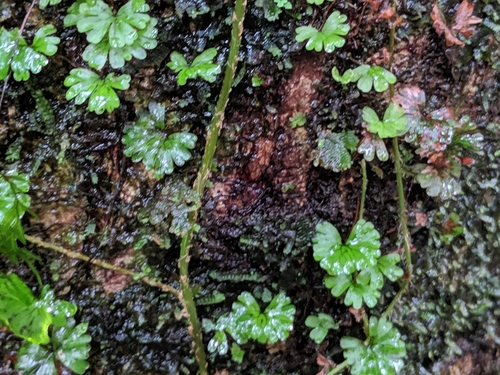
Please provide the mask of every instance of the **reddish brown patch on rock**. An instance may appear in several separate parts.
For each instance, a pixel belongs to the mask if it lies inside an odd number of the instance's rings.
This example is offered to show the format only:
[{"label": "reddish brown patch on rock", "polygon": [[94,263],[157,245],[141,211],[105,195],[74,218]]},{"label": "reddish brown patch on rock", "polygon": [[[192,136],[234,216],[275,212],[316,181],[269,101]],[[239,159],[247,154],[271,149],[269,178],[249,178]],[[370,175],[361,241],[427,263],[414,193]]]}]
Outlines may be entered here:
[{"label": "reddish brown patch on rock", "polygon": [[254,152],[249,163],[247,164],[246,169],[246,173],[251,181],[255,181],[259,180],[265,171],[268,167],[274,150],[275,142],[272,140],[265,138],[261,138],[257,140],[254,148]]},{"label": "reddish brown patch on rock", "polygon": [[[126,288],[128,284],[132,279],[128,276],[118,272],[106,269],[95,267],[95,279],[102,284],[103,289],[107,295],[116,293],[121,291]],[[132,248],[128,252],[124,252],[113,259],[110,263],[116,266],[125,268],[132,263],[134,258]]]},{"label": "reddish brown patch on rock", "polygon": [[[273,104],[278,113],[270,113],[257,109],[240,114],[236,112],[228,116],[227,123],[244,123],[244,133],[239,134],[235,148],[237,155],[232,155],[226,159],[219,159],[219,166],[227,171],[219,176],[208,193],[209,199],[213,200],[216,214],[222,216],[234,210],[244,210],[253,207],[270,187],[285,199],[301,206],[306,203],[308,174],[311,164],[311,147],[306,127],[291,128],[290,119],[296,113],[308,114],[311,109],[311,103],[320,99],[316,87],[325,74],[323,61],[316,55],[305,55],[294,63],[294,70],[291,77],[279,85],[278,93],[284,99],[279,105]],[[236,164],[235,157],[239,160]]]},{"label": "reddish brown patch on rock", "polygon": [[306,203],[307,176],[311,165],[311,147],[308,141],[306,128],[291,128],[289,119],[296,113],[306,114],[310,112],[312,102],[319,99],[316,87],[323,76],[323,62],[315,56],[307,55],[297,62],[292,76],[282,88],[286,96],[281,108],[278,120],[283,132],[277,139],[274,160],[276,160],[274,167],[277,173],[274,179],[274,188],[283,190],[284,184],[295,187],[284,194],[285,199],[292,199],[296,204],[301,205]]}]

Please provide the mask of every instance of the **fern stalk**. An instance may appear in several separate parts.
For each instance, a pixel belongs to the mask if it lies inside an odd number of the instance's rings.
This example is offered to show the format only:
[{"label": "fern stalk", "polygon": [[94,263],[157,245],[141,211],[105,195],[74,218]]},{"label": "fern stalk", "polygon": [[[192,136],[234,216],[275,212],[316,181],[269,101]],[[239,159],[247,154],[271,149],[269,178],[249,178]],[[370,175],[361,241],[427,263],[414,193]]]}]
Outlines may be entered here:
[{"label": "fern stalk", "polygon": [[[210,173],[213,157],[216,149],[218,137],[224,120],[224,115],[234,78],[238,60],[238,56],[243,30],[243,24],[246,6],[246,0],[236,0],[235,7],[232,19],[232,28],[229,54],[221,91],[217,102],[211,124],[206,137],[206,144],[201,166],[194,184],[194,191],[202,197]],[[191,228],[182,239],[180,252],[179,263],[180,283],[181,289],[180,300],[184,306],[186,316],[188,320],[188,328],[189,332],[193,338],[195,358],[198,364],[200,374],[204,375],[208,374],[206,355],[202,339],[202,334],[192,290],[190,286],[188,265],[190,257],[189,253],[193,236],[194,227],[196,223],[198,215],[198,211],[192,211],[189,216]]]},{"label": "fern stalk", "polygon": [[[405,281],[403,283],[399,291],[382,315],[382,316],[387,317],[390,313],[399,299],[406,291],[409,285],[413,271],[410,248],[411,250],[411,238],[408,230],[406,214],[406,202],[404,194],[403,177],[403,171],[399,149],[398,138],[394,136],[393,141],[393,147],[398,196],[399,210],[399,216],[401,228],[401,232],[403,236],[403,244],[405,253],[406,269]],[[389,51],[390,55],[389,66],[390,71],[394,60],[395,31],[395,27],[391,27],[389,38]],[[390,84],[390,95],[391,101],[394,96],[394,84]],[[396,10],[397,0],[392,0],[392,7],[395,12]]]},{"label": "fern stalk", "polygon": [[333,370],[328,373],[328,375],[334,375],[340,373],[344,368],[348,366],[348,364],[347,360],[344,360],[343,362],[336,366]]},{"label": "fern stalk", "polygon": [[170,285],[161,282],[148,276],[144,276],[129,269],[117,266],[102,260],[91,258],[79,252],[72,251],[51,243],[43,241],[43,240],[35,236],[25,235],[25,239],[29,242],[43,248],[63,254],[68,257],[74,259],[78,259],[92,264],[96,266],[116,272],[138,279],[151,286],[161,289],[163,292],[171,294],[180,299],[179,293],[175,288]]},{"label": "fern stalk", "polygon": [[364,158],[361,160],[362,174],[362,186],[361,197],[359,213],[359,220],[362,220],[364,216],[364,212],[366,196],[367,184],[367,177],[366,162]]}]

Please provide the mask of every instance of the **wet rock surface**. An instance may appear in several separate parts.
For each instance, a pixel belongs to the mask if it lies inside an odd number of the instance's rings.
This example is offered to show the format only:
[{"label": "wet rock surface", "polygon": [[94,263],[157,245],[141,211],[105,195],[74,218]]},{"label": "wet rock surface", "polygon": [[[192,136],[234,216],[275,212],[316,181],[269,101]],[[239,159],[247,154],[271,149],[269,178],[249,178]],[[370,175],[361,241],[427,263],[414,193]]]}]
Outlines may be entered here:
[{"label": "wet rock surface", "polygon": [[[362,337],[362,327],[342,303],[322,286],[324,273],[312,258],[311,241],[316,223],[326,219],[337,227],[345,239],[358,217],[361,184],[360,155],[355,156],[352,169],[338,174],[313,165],[318,136],[322,130],[362,129],[361,111],[365,105],[382,108],[380,94],[363,94],[353,85],[344,87],[332,80],[330,70],[335,65],[342,72],[360,62],[387,63],[388,24],[373,9],[378,2],[337,2],[311,7],[304,0],[291,12],[283,12],[276,21],[269,21],[264,8],[250,1],[245,24],[237,84],[233,87],[216,155],[217,165],[201,203],[200,230],[196,236],[190,264],[192,284],[202,297],[218,291],[227,296],[223,304],[199,306],[200,319],[214,319],[228,310],[242,290],[261,295],[266,287],[274,293],[283,289],[297,308],[293,333],[286,341],[269,347],[249,342],[243,363],[230,362],[230,356],[212,359],[212,371],[228,369],[230,374],[317,374],[321,369],[316,363],[317,352],[340,364],[343,358],[338,342],[345,334]],[[59,52],[39,75],[32,75],[29,86],[10,80],[0,114],[0,150],[3,163],[15,163],[22,172],[33,174],[30,193],[36,218],[26,220],[26,232],[87,255],[139,270],[148,265],[160,279],[178,287],[177,260],[180,239],[171,230],[171,216],[160,217],[164,193],[173,181],[192,184],[203,152],[204,135],[221,82],[189,81],[183,88],[177,85],[174,73],[165,65],[174,49],[191,58],[210,47],[218,48],[218,62],[224,62],[228,49],[230,5],[219,1],[149,1],[152,15],[159,19],[159,46],[142,61],[132,60],[122,71],[132,75],[131,88],[122,94],[122,106],[110,115],[97,116],[65,100],[62,82],[72,68],[81,66],[85,37],[74,29],[63,29],[62,20],[71,1],[35,13],[28,19],[26,35],[45,22],[55,23],[62,40]],[[407,0],[397,8],[405,22],[398,28],[394,67],[399,87],[417,85],[427,93],[426,114],[446,106],[472,118],[485,136],[483,154],[471,167],[464,167],[459,183],[464,193],[445,202],[429,198],[408,172],[404,185],[414,248],[415,275],[410,288],[392,315],[409,350],[403,374],[498,374],[499,327],[500,169],[498,159],[500,86],[498,69],[493,69],[488,58],[474,58],[490,50],[482,27],[466,48],[449,47],[435,34],[429,16],[433,3]],[[191,340],[181,316],[181,305],[170,295],[107,271],[31,247],[43,259],[37,265],[45,283],[52,285],[57,295],[78,305],[77,320],[88,322],[92,339],[90,374],[195,374],[196,368],[191,351]],[[136,120],[136,110],[146,107],[151,99],[165,104],[172,131],[188,130],[199,136],[193,159],[171,176],[157,181],[141,164],[124,157],[121,139],[124,127]],[[398,233],[397,194],[393,163],[374,161],[369,166],[365,216],[379,230],[384,254],[402,247]],[[351,28],[345,46],[332,54],[308,52],[294,40],[295,27],[310,23],[318,27],[334,8],[347,15]],[[310,340],[304,323],[307,316],[321,311],[330,314],[342,325],[319,347]],[[0,374],[11,374],[20,340],[0,329]],[[0,20],[5,28],[19,27],[29,4],[6,1],[0,4]],[[448,244],[442,240],[451,213],[458,214],[465,233]],[[0,270],[14,270],[35,288],[37,282],[24,265],[17,268],[0,258]],[[374,313],[379,313],[399,288],[389,282]],[[303,127],[291,128],[289,118],[300,111],[308,120]],[[439,4],[452,19],[455,6],[447,1]],[[253,75],[265,78],[261,87],[252,86]],[[145,208],[160,212],[154,220],[144,212]],[[140,251],[133,248],[146,236],[149,240]],[[47,102],[55,122],[39,105]],[[488,2],[476,3],[477,15],[484,16],[481,10]],[[13,160],[5,159],[15,151],[19,156]],[[243,275],[253,275],[245,281],[236,280]],[[213,274],[233,276],[217,279]]]}]

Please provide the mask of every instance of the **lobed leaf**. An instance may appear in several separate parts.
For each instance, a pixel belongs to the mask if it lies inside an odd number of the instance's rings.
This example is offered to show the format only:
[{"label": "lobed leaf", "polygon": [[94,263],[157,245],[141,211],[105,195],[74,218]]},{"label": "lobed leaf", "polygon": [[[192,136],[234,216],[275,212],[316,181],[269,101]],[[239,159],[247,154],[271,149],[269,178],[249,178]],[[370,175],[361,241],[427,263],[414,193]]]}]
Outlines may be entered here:
[{"label": "lobed leaf", "polygon": [[16,365],[16,369],[26,374],[53,375],[57,375],[55,361],[57,360],[73,372],[82,375],[90,365],[86,360],[89,354],[91,337],[85,334],[89,323],[82,323],[74,328],[75,321],[71,318],[64,327],[54,330],[52,338],[52,345],[53,352],[40,345],[29,343],[23,344],[19,351]]},{"label": "lobed leaf", "polygon": [[406,351],[404,342],[400,338],[400,334],[385,317],[379,320],[375,317],[371,317],[369,323],[369,339],[365,341],[371,344],[366,344],[360,340],[352,337],[343,337],[340,342],[341,346],[344,350],[344,356],[351,367],[351,374],[356,375],[371,375],[375,373],[379,374],[396,375],[403,366],[402,358],[406,356]]},{"label": "lobed leaf", "polygon": [[260,343],[267,343],[272,344],[286,339],[293,327],[295,308],[291,303],[290,299],[282,292],[275,296],[263,313],[252,294],[248,292],[242,292],[238,298],[238,301],[233,303],[232,311],[229,315],[225,315],[218,319],[216,326],[217,329],[224,330],[232,336],[239,345],[245,343],[250,339],[256,340]]},{"label": "lobed leaf", "polygon": [[339,329],[339,323],[336,323],[330,315],[322,313],[319,313],[318,316],[309,315],[306,319],[305,324],[307,327],[313,328],[310,333],[310,337],[315,343],[319,344],[323,341],[327,334],[330,329]]},{"label": "lobed leaf", "polygon": [[30,76],[30,72],[36,74],[40,72],[42,68],[48,64],[48,60],[46,56],[51,56],[57,52],[57,45],[61,40],[56,37],[49,37],[57,30],[51,25],[46,25],[39,29],[35,35],[34,41],[32,46],[28,45],[24,38],[20,37],[18,43],[16,50],[14,50],[18,36],[19,30],[15,29],[9,32],[2,27],[0,30],[0,79],[4,80],[12,68],[14,80],[19,81],[28,80]]},{"label": "lobed leaf", "polygon": [[354,279],[351,275],[341,274],[334,276],[327,276],[324,281],[326,287],[330,289],[332,294],[336,297],[340,297],[343,293],[347,291],[344,301],[345,305],[352,306],[357,309],[360,309],[364,300],[368,307],[372,308],[376,305],[380,297],[380,293],[377,287],[370,282],[370,278],[361,273]]},{"label": "lobed leaf", "polygon": [[84,50],[83,59],[88,62],[91,67],[97,69],[102,69],[108,58],[111,66],[116,69],[124,66],[125,61],[129,61],[134,57],[138,59],[145,59],[147,50],[157,47],[156,39],[158,31],[156,27],[158,21],[145,13],[149,10],[149,6],[142,0],[131,0],[122,6],[114,17],[109,7],[101,0],[89,3],[79,0],[70,7],[64,21],[65,26],[76,25],[79,31],[87,33],[87,39],[91,44]]},{"label": "lobed leaf", "polygon": [[319,152],[315,161],[315,165],[320,163],[327,169],[337,172],[345,170],[351,167],[352,163],[351,152],[355,150],[358,142],[358,140],[353,131],[344,131],[340,133],[326,133],[321,135],[318,141],[318,148]]},{"label": "lobed leaf", "polygon": [[175,51],[171,53],[171,61],[166,65],[171,69],[178,73],[177,80],[178,84],[182,86],[186,83],[188,79],[195,79],[199,77],[211,83],[215,82],[216,77],[220,72],[221,69],[219,65],[212,62],[217,53],[216,48],[209,48],[203,52],[193,60],[193,62],[190,67],[185,59],[179,52]]},{"label": "lobed leaf", "polygon": [[347,35],[348,31],[350,30],[350,26],[346,24],[347,16],[343,15],[338,11],[334,11],[327,19],[321,31],[318,30],[310,26],[301,26],[296,29],[296,41],[301,42],[309,39],[305,46],[307,50],[314,50],[318,53],[324,49],[328,54],[332,52],[337,48],[342,47],[345,43],[343,36]]},{"label": "lobed leaf", "polygon": [[86,334],[88,327],[88,323],[82,323],[76,326],[74,319],[69,319],[66,325],[54,330],[52,341],[53,346],[55,350],[55,358],[65,366],[74,372],[81,375],[88,369],[89,365],[86,359],[89,357],[90,347],[91,336]]},{"label": "lobed leaf", "polygon": [[131,77],[127,73],[117,77],[112,72],[103,80],[95,73],[86,69],[78,68],[70,71],[70,76],[65,78],[64,85],[69,88],[66,94],[66,99],[69,100],[75,98],[75,104],[83,104],[88,98],[89,102],[88,107],[89,111],[98,114],[102,114],[105,110],[109,113],[119,107],[120,102],[115,89],[123,90],[128,89]]},{"label": "lobed leaf", "polygon": [[159,121],[158,114],[145,114],[139,119],[135,125],[125,129],[122,141],[125,145],[124,152],[126,156],[131,157],[134,162],[142,161],[148,170],[153,170],[156,178],[160,179],[163,175],[172,173],[174,169],[174,165],[181,166],[192,157],[189,150],[194,148],[198,138],[193,134],[185,132],[171,134],[166,139],[164,134],[157,128],[164,129],[164,116]]},{"label": "lobed leaf", "polygon": [[16,274],[7,275],[0,273],[0,321],[8,327],[18,336],[32,343],[39,344],[47,344],[50,340],[48,333],[48,328],[52,322],[52,317],[45,307],[36,303],[36,300],[31,291]]},{"label": "lobed leaf", "polygon": [[380,255],[380,250],[379,233],[374,229],[373,224],[364,220],[359,220],[356,224],[347,241],[344,245],[336,228],[328,222],[319,223],[316,227],[316,233],[313,239],[313,255],[316,261],[320,262],[320,266],[327,271],[330,275],[349,274],[367,267],[373,266]]},{"label": "lobed leaf", "polygon": [[24,231],[21,222],[22,217],[29,208],[31,200],[27,193],[29,189],[29,177],[24,174],[18,174],[17,171],[9,171],[0,177],[0,252],[7,256],[14,264],[18,264],[18,257],[29,262],[30,259],[37,259],[37,257],[26,251],[21,250],[17,242],[25,243]]},{"label": "lobed leaf", "polygon": [[62,1],[60,0],[40,0],[40,2],[39,4],[41,9],[45,9],[48,5],[56,5],[60,3]]},{"label": "lobed leaf", "polygon": [[225,355],[227,352],[229,347],[227,337],[225,332],[221,330],[216,332],[213,338],[209,341],[208,346],[207,348],[210,353],[214,353],[216,352],[221,355]]},{"label": "lobed leaf", "polygon": [[58,48],[57,46],[60,42],[60,38],[49,35],[56,33],[56,28],[52,25],[45,25],[37,31],[34,38],[32,47],[36,51],[44,54],[47,56],[52,56],[56,53]]},{"label": "lobed leaf", "polygon": [[367,122],[368,126],[367,128],[370,132],[375,133],[381,138],[391,138],[402,135],[404,134],[407,122],[405,111],[398,105],[393,102],[391,102],[386,110],[382,122],[378,117],[375,111],[368,107],[363,107],[363,120]]},{"label": "lobed leaf", "polygon": [[43,346],[27,342],[25,342],[18,351],[15,368],[25,374],[48,375],[58,375],[54,360],[54,353],[48,350]]}]

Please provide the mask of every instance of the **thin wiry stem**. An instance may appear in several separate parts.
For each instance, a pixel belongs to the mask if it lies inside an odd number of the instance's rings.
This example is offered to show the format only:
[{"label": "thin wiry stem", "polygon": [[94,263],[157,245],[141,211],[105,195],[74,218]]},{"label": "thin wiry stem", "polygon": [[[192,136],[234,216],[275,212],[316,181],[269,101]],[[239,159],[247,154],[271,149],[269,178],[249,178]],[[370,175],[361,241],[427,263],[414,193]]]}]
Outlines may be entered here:
[{"label": "thin wiry stem", "polygon": [[343,370],[348,366],[347,360],[344,361],[338,365],[332,370],[327,374],[329,375],[334,375],[339,373]]},{"label": "thin wiry stem", "polygon": [[126,268],[117,266],[102,260],[91,258],[81,253],[72,251],[51,243],[49,243],[37,237],[25,235],[26,240],[40,247],[61,253],[68,257],[81,260],[90,263],[99,267],[107,269],[138,279],[151,286],[159,288],[166,293],[170,293],[179,299],[179,292],[173,287],[169,285],[140,274]]},{"label": "thin wiry stem", "polygon": [[[197,178],[194,183],[194,190],[201,198],[208,180],[212,164],[212,160],[216,149],[219,132],[223,124],[225,111],[234,79],[238,58],[239,49],[241,42],[246,5],[246,0],[236,0],[235,7],[232,19],[232,29],[229,54],[221,91],[218,99],[212,119],[211,124],[206,137],[206,144],[201,166]],[[190,286],[188,265],[190,257],[190,249],[195,225],[197,220],[198,212],[193,210],[189,217],[191,228],[182,239],[179,260],[180,283],[182,292],[180,298],[184,306],[188,321],[188,330],[193,338],[194,346],[195,358],[198,364],[200,374],[204,375],[208,374],[205,350],[202,339],[202,334],[194,300],[193,292]]]},{"label": "thin wiry stem", "polygon": [[366,195],[367,185],[367,177],[366,162],[364,158],[361,160],[362,176],[362,184],[361,199],[359,213],[359,220],[362,220],[364,215],[364,211]]},{"label": "thin wiry stem", "polygon": [[[406,271],[405,280],[400,289],[383,314],[384,318],[388,316],[401,296],[405,293],[410,283],[413,270],[411,255],[411,239],[407,225],[406,210],[406,202],[404,193],[403,176],[403,171],[397,136],[393,140],[393,147],[395,168],[397,184],[399,211],[399,215],[402,237],[403,235],[404,256],[406,264]],[[390,57],[389,64],[389,69],[391,69],[394,59],[395,31],[395,27],[392,27],[390,31],[389,48]],[[390,98],[394,98],[394,85],[390,84]],[[392,7],[396,12],[396,0],[393,0]]]}]

